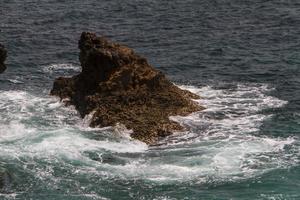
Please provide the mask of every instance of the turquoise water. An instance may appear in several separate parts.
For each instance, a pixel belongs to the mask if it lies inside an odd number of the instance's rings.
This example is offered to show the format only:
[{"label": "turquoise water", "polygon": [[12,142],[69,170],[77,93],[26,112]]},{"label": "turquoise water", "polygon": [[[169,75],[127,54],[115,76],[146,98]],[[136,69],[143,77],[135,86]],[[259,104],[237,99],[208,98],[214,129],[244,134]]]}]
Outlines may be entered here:
[{"label": "turquoise water", "polygon": [[[46,0],[42,2],[7,0],[0,2],[0,41],[9,49],[8,69],[0,78],[0,172],[4,175],[1,181],[4,186],[0,192],[0,199],[187,199],[300,199],[300,111],[300,89],[299,53],[300,45],[300,4],[295,1],[171,1],[93,1],[84,2],[75,0],[71,2],[54,0]],[[54,79],[59,76],[69,76],[80,72],[77,44],[81,31],[91,30],[127,44],[149,59],[150,63],[167,74],[170,79],[179,86],[202,96],[198,103],[205,106],[206,110],[185,117],[175,116],[171,118],[190,129],[186,132],[178,132],[162,141],[158,146],[148,146],[129,137],[130,131],[121,126],[92,129],[88,127],[89,116],[82,120],[72,106],[66,107],[56,98],[48,95]]]}]

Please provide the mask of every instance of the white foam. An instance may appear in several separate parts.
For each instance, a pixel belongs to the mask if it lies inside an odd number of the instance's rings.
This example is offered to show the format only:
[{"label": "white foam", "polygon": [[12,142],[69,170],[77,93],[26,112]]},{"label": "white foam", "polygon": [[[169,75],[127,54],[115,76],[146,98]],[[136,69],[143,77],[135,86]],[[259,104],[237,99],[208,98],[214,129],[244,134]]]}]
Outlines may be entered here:
[{"label": "white foam", "polygon": [[[116,171],[124,172],[128,176],[139,176],[155,181],[163,181],[178,180],[185,181],[191,179],[196,179],[199,181],[207,181],[207,176],[213,176],[215,180],[232,180],[254,176],[276,168],[284,167],[292,165],[297,162],[299,155],[298,138],[275,138],[259,135],[260,127],[266,119],[270,118],[273,116],[260,113],[264,109],[283,107],[287,102],[265,94],[273,89],[266,85],[256,86],[239,85],[233,90],[214,89],[208,86],[201,88],[186,86],[181,86],[203,97],[198,102],[207,108],[203,111],[184,117],[176,116],[171,119],[191,128],[191,131],[171,136],[161,143],[163,146],[153,149],[156,151],[161,151],[165,150],[167,155],[175,157],[171,163],[168,163],[168,157],[158,157],[148,160],[140,160],[131,162],[124,166],[117,166]],[[293,149],[291,154],[284,148],[288,146]],[[186,152],[189,152],[189,156],[185,156]]]},{"label": "white foam", "polygon": [[222,133],[222,135],[243,134],[247,134],[259,131],[259,129],[263,122],[265,120],[272,117],[272,115],[260,114],[263,109],[276,108],[284,106],[287,102],[271,96],[267,96],[266,92],[273,90],[266,85],[255,86],[249,86],[237,84],[239,85],[234,89],[229,90],[215,89],[209,86],[198,88],[191,86],[181,86],[181,88],[189,90],[201,96],[201,99],[197,100],[197,102],[207,108],[199,113],[194,113],[186,117],[175,116],[170,119],[177,121],[190,127],[200,127],[207,126],[206,130],[202,129],[201,136],[213,135]]},{"label": "white foam", "polygon": [[[290,166],[299,161],[299,139],[291,137],[287,138],[273,137],[259,134],[261,126],[266,119],[273,117],[260,111],[264,109],[283,107],[286,102],[266,94],[273,89],[265,85],[237,85],[235,89],[215,89],[208,86],[200,88],[186,86],[182,87],[198,94],[202,97],[198,102],[206,107],[206,110],[183,117],[171,117],[175,120],[192,129],[183,133],[177,133],[162,141],[162,145],[157,147],[148,147],[144,143],[134,140],[129,137],[131,130],[127,130],[121,124],[115,127],[97,128],[88,127],[91,115],[81,120],[73,107],[66,107],[55,98],[51,97],[39,97],[23,91],[0,91],[0,107],[1,111],[0,122],[0,157],[23,163],[26,169],[30,170],[42,179],[59,181],[51,172],[57,163],[70,170],[76,175],[82,173],[105,178],[145,179],[157,182],[180,181],[188,181],[192,180],[199,183],[211,181],[232,181],[252,177],[273,169]],[[26,166],[31,164],[38,165],[37,160],[44,160],[47,164],[47,172],[42,168],[31,168]],[[106,154],[122,159],[120,163],[105,160]],[[91,158],[90,153],[98,159]]]},{"label": "white foam", "polygon": [[0,143],[3,142],[5,142],[17,140],[28,136],[28,134],[30,134],[34,133],[35,130],[31,128],[26,128],[24,124],[22,124],[17,121],[12,121],[8,124],[0,124]]},{"label": "white foam", "polygon": [[[106,129],[94,129],[76,125],[79,124],[84,124],[73,107],[66,107],[55,98],[51,97],[38,97],[23,91],[0,91],[0,108],[2,111],[0,121],[0,143],[9,145],[9,147],[2,145],[3,149],[10,149],[24,155],[29,154],[39,156],[64,154],[69,157],[80,157],[80,154],[85,151],[92,151],[103,150],[118,152],[139,152],[147,150],[147,146],[143,143],[133,140],[126,134],[120,142],[104,140],[105,141],[99,141],[87,138],[83,132],[100,132]],[[36,120],[41,120],[42,123],[46,123],[45,127],[41,124],[39,125]],[[113,136],[120,137],[122,134],[117,134]],[[8,144],[9,141],[12,145]]]},{"label": "white foam", "polygon": [[85,116],[83,120],[82,119],[82,123],[81,126],[85,127],[89,127],[90,124],[94,114],[95,114],[95,111],[93,111],[91,112]]},{"label": "white foam", "polygon": [[5,199],[10,200],[10,199],[15,200],[18,194],[17,193],[5,194],[1,194],[0,192],[0,197],[4,197]]},{"label": "white foam", "polygon": [[10,81],[12,83],[16,84],[20,84],[25,83],[17,79],[8,79],[8,81]]},{"label": "white foam", "polygon": [[[157,182],[182,181],[184,182],[194,180],[201,183],[207,182],[212,176],[215,182],[222,181],[233,181],[237,179],[241,179],[248,178],[259,175],[267,171],[277,168],[289,166],[292,161],[290,158],[282,157],[282,148],[287,145],[293,145],[295,139],[269,139],[266,143],[265,138],[261,138],[248,136],[247,138],[233,138],[228,141],[219,140],[214,143],[202,143],[194,144],[190,147],[185,148],[178,146],[174,149],[170,149],[164,154],[159,154],[155,157],[140,158],[123,165],[106,165],[107,171],[111,171],[111,176],[115,176],[127,178],[133,178],[146,179]],[[187,156],[184,152],[190,152],[191,155]],[[89,171],[92,173],[98,173],[95,171]]]},{"label": "white foam", "polygon": [[78,119],[77,111],[72,107],[66,107],[60,102],[58,98],[52,97],[51,96],[41,97],[36,96],[24,91],[12,90],[8,91],[0,91],[0,107],[1,111],[0,120],[9,121],[7,122],[14,121],[29,120],[35,117],[43,118],[46,120],[53,120],[57,122],[62,122],[62,119],[70,120],[70,117],[75,120]]},{"label": "white foam", "polygon": [[42,67],[42,70],[47,73],[52,73],[59,70],[71,70],[76,72],[80,72],[81,69],[80,66],[69,63],[64,63],[60,64],[53,64],[45,66]]}]

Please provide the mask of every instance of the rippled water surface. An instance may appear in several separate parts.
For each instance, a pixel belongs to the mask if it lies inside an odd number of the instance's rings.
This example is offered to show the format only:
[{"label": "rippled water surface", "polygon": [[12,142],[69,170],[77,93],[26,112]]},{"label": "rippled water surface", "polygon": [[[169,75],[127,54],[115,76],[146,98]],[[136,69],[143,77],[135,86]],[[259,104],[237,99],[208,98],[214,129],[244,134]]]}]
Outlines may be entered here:
[{"label": "rippled water surface", "polygon": [[[161,199],[300,199],[300,60],[300,3],[292,0],[283,1],[279,0],[269,1],[256,0],[248,1],[231,0],[213,1],[186,1],[130,0],[100,1],[22,0],[1,0],[0,5],[0,43],[4,43],[9,52],[7,72],[0,75],[0,171],[1,199]],[[121,126],[93,129],[88,127],[88,117],[81,119],[73,107],[66,107],[56,98],[48,95],[54,79],[59,76],[72,76],[80,71],[77,44],[81,31],[92,31],[128,45],[149,59],[150,63],[165,73],[178,86],[198,94],[202,97],[198,102],[207,108],[203,111],[185,117],[175,116],[171,118],[190,129],[186,132],[178,132],[162,141],[156,146],[148,146],[129,137],[130,131]]]}]

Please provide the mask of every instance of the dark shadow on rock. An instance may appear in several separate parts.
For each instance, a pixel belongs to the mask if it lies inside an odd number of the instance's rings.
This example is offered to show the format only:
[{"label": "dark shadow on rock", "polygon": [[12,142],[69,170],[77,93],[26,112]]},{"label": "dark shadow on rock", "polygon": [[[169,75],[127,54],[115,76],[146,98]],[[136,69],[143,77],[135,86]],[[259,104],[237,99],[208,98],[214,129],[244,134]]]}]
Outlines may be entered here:
[{"label": "dark shadow on rock", "polygon": [[7,52],[5,48],[1,43],[0,46],[0,74],[4,72],[6,69],[6,65],[4,63],[6,59],[7,55]]}]

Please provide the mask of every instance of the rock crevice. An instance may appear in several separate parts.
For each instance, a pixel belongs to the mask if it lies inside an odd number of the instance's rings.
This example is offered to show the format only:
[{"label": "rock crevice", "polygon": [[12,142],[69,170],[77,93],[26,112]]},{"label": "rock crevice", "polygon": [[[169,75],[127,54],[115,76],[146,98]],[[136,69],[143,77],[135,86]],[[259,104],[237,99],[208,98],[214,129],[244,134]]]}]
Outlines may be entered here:
[{"label": "rock crevice", "polygon": [[69,103],[75,105],[82,117],[92,112],[93,114],[90,125],[93,127],[98,126],[102,127],[109,126],[113,126],[119,123],[123,124],[129,129],[133,129],[132,137],[140,140],[149,144],[153,144],[157,142],[159,138],[170,135],[173,131],[184,130],[178,123],[169,120],[169,116],[180,115],[186,115],[192,112],[198,111],[204,109],[191,99],[200,97],[185,90],[181,90],[168,80],[163,73],[150,66],[145,58],[137,54],[131,49],[126,46],[112,42],[103,37],[98,37],[93,33],[83,32],[79,41],[80,56],[79,57],[82,69],[81,73],[70,78],[60,77],[55,80],[51,94],[58,96],[62,99],[66,98],[69,99]]},{"label": "rock crevice", "polygon": [[7,55],[7,52],[5,48],[1,43],[0,46],[0,74],[4,72],[6,69],[6,65],[4,63],[6,59]]}]

